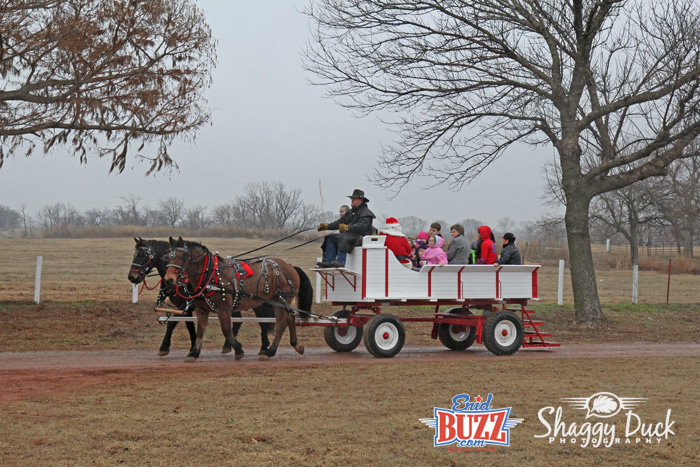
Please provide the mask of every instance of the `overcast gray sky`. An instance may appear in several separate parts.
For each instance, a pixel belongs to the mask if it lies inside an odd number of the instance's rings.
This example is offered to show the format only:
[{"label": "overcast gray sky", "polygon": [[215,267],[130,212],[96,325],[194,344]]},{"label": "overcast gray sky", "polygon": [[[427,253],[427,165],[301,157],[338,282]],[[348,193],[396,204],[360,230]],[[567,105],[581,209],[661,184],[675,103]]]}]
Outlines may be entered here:
[{"label": "overcast gray sky", "polygon": [[[430,221],[440,219],[451,223],[472,217],[493,224],[502,217],[509,217],[518,222],[535,219],[548,210],[539,200],[543,185],[542,165],[554,156],[551,148],[533,152],[526,146],[513,147],[487,169],[477,180],[457,191],[442,187],[425,190],[433,180],[416,180],[392,200],[390,191],[384,191],[368,181],[381,153],[381,144],[391,142],[394,136],[375,116],[356,118],[324,95],[324,88],[308,84],[309,75],[302,68],[301,51],[310,37],[308,18],[300,13],[307,0],[239,0],[235,1],[199,0],[218,43],[218,65],[214,73],[212,87],[207,94],[212,113],[212,125],[202,130],[194,143],[176,142],[170,151],[181,170],[144,177],[148,164],[132,164],[121,174],[108,175],[110,161],[93,158],[85,165],[80,165],[78,159],[60,150],[44,156],[37,152],[28,159],[19,154],[7,161],[0,171],[0,203],[15,209],[24,201],[32,214],[44,205],[58,202],[69,203],[80,210],[117,206],[123,196],[134,194],[141,198],[143,204],[155,207],[158,200],[173,197],[184,199],[187,205],[217,206],[233,199],[247,181],[280,180],[290,188],[301,188],[304,201],[320,205],[319,179],[322,183],[326,210],[335,210],[355,188],[364,189],[375,214],[399,217],[413,215]],[[229,179],[228,189],[215,181],[213,177]]]}]

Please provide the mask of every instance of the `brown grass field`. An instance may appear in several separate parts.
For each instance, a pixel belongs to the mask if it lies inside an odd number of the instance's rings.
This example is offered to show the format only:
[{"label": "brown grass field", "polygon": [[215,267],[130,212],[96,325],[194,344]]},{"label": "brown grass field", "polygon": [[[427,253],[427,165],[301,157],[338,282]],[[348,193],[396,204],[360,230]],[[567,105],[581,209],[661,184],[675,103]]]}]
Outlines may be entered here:
[{"label": "brown grass field", "polygon": [[[4,365],[3,357],[29,351],[51,352],[120,349],[148,349],[157,363],[156,350],[164,331],[151,308],[156,292],[143,291],[138,304],[131,304],[131,285],[126,279],[133,251],[133,239],[0,239],[0,388],[0,423],[7,429],[0,441],[0,465],[193,465],[523,465],[700,465],[699,355],[682,357],[662,355],[615,358],[525,358],[528,349],[506,358],[467,351],[464,361],[397,358],[368,363],[302,364],[304,356],[293,356],[290,364],[205,360],[189,366],[170,360],[148,367],[15,369]],[[640,271],[639,305],[631,305],[631,270],[598,270],[599,290],[609,324],[605,329],[582,328],[572,324],[573,310],[567,271],[564,308],[556,306],[556,267],[544,267],[539,277],[540,302],[532,304],[557,342],[569,344],[651,343],[700,343],[700,275],[674,274],[671,280],[671,305],[666,305],[666,274],[652,271]],[[624,397],[648,397],[635,412],[647,423],[662,422],[670,408],[675,435],[657,442],[592,448],[534,438],[545,431],[536,414],[545,406],[562,406],[563,397],[586,397],[603,390]],[[484,452],[459,452],[433,447],[434,431],[418,421],[432,416],[433,407],[449,407],[451,398],[458,393],[494,395],[493,408],[512,407],[512,415],[525,421],[511,430],[510,446]],[[261,241],[233,239],[201,239],[208,247],[226,254],[242,252],[260,245]],[[302,268],[312,267],[319,252],[317,243],[279,255]],[[408,323],[406,345],[438,345],[430,337],[429,325]],[[32,304],[35,260],[40,253],[44,258],[41,305]],[[259,343],[257,326],[243,326],[240,337],[251,359]],[[299,340],[312,348],[325,346],[319,329],[303,328]],[[591,419],[564,407],[566,422],[609,420],[624,430],[622,413],[611,419]],[[216,352],[223,341],[217,325],[208,327],[204,350]],[[184,357],[187,347],[184,326],[175,331],[172,355]],[[423,308],[388,310],[401,316],[423,316],[431,311]],[[328,313],[334,310],[324,305],[315,305],[314,312]]]}]

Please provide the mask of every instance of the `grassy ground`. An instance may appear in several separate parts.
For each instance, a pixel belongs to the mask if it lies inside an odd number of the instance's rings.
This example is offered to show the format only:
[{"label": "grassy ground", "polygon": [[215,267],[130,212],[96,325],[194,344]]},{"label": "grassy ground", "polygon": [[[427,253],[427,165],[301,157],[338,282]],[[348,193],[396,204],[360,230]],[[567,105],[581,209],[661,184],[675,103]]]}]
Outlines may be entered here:
[{"label": "grassy ground", "polygon": [[[466,366],[459,363],[431,364],[404,362],[389,365],[258,369],[241,373],[233,366],[193,366],[184,371],[106,373],[104,386],[85,388],[73,386],[68,390],[12,402],[0,402],[0,424],[8,428],[0,441],[3,465],[110,465],[120,463],[135,465],[464,465],[468,464],[497,465],[699,465],[697,442],[700,432],[697,403],[700,393],[696,378],[700,365],[700,358],[633,358],[616,360],[542,360],[526,361],[491,359]],[[675,435],[652,444],[617,445],[610,448],[583,447],[535,438],[547,431],[536,415],[542,407],[563,405],[567,422],[584,423],[584,416],[559,401],[563,397],[587,397],[599,391],[610,391],[622,397],[649,397],[636,412],[646,424],[663,422],[670,407]],[[434,431],[418,421],[432,416],[433,407],[449,407],[452,396],[461,393],[484,395],[494,393],[493,408],[512,407],[513,415],[526,421],[512,429],[511,446],[485,452],[455,452],[433,446]],[[617,431],[624,430],[623,416],[604,420],[616,424]]]}]

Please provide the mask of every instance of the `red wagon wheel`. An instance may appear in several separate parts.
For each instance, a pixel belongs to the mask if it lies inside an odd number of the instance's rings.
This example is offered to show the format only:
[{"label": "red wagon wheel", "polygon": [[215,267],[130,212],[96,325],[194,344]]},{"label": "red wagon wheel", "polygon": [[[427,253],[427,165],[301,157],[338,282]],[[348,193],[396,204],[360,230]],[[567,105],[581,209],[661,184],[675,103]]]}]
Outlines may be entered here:
[{"label": "red wagon wheel", "polygon": [[510,355],[516,352],[522,346],[524,332],[523,325],[519,318],[514,313],[507,311],[500,311],[502,312],[490,313],[484,318],[482,336],[483,342],[486,348],[495,355]]},{"label": "red wagon wheel", "polygon": [[403,323],[395,316],[388,314],[378,314],[369,320],[364,328],[364,342],[365,346],[370,353],[376,357],[383,358],[389,358],[395,356],[402,349],[405,339],[405,329]]},{"label": "red wagon wheel", "polygon": [[[476,341],[476,327],[454,324],[440,323],[438,326],[438,331],[437,335],[441,343],[451,350],[464,350],[470,347]],[[472,313],[468,310],[464,310],[460,307],[456,307],[446,310],[446,313],[458,315],[471,315]]]},{"label": "red wagon wheel", "polygon": [[[362,340],[363,334],[363,328],[352,326],[330,326],[324,328],[323,333],[325,341],[332,350],[339,352],[349,352],[353,350],[359,345]],[[338,310],[332,314],[338,318],[347,319],[350,313],[348,310]]]}]

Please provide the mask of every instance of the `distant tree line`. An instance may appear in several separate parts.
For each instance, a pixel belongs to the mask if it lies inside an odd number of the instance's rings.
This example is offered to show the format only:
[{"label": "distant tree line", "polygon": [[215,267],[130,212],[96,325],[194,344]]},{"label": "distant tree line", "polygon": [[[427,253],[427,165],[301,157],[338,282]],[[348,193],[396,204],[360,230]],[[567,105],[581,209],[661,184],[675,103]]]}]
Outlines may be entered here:
[{"label": "distant tree line", "polygon": [[62,229],[101,228],[124,226],[169,227],[175,229],[198,230],[213,227],[242,227],[248,229],[294,231],[312,227],[320,220],[321,214],[318,208],[301,200],[301,189],[288,189],[283,183],[263,181],[249,183],[244,188],[243,193],[229,202],[211,209],[201,205],[187,205],[184,200],[172,197],[159,200],[155,206],[146,205],[138,196],[132,194],[121,198],[120,204],[112,208],[94,208],[81,212],[69,203],[59,202],[41,207],[34,216],[27,216],[24,203],[18,211],[0,204],[0,231],[24,229],[24,236],[36,229],[47,231]]},{"label": "distant tree line", "polygon": [[[590,230],[592,241],[601,243],[610,238],[613,244],[626,243],[630,245],[631,263],[637,264],[640,246],[653,246],[665,243],[675,244],[678,255],[694,256],[694,245],[697,241],[700,230],[700,144],[695,143],[691,156],[672,162],[665,176],[649,178],[626,187],[594,197],[589,213],[591,221]],[[563,217],[551,216],[541,218],[530,225],[531,234],[537,238],[555,240],[566,240]],[[547,183],[543,199],[551,205],[564,204],[564,198],[557,179],[558,166],[549,165],[545,172]]]}]

